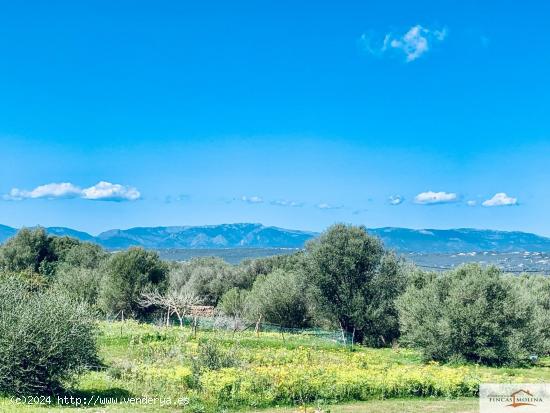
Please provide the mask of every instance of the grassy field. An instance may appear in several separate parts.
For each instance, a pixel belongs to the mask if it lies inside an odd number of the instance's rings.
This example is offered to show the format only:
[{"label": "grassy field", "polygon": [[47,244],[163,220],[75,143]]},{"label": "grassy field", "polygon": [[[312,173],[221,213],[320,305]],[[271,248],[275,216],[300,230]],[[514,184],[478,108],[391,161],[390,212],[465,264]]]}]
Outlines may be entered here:
[{"label": "grassy field", "polygon": [[198,331],[196,338],[188,328],[160,327],[132,322],[100,324],[100,353],[104,367],[81,377],[67,398],[42,400],[42,405],[17,404],[7,399],[0,399],[1,411],[42,412],[73,411],[102,412],[178,412],[256,411],[288,413],[298,411],[347,412],[475,412],[477,408],[476,394],[479,382],[550,382],[550,363],[544,359],[539,366],[528,368],[491,368],[474,365],[453,366],[422,362],[419,353],[406,349],[372,349],[356,346],[352,349],[327,340],[302,334],[282,335],[274,333],[263,333],[258,337],[252,332],[235,333],[216,331]]}]

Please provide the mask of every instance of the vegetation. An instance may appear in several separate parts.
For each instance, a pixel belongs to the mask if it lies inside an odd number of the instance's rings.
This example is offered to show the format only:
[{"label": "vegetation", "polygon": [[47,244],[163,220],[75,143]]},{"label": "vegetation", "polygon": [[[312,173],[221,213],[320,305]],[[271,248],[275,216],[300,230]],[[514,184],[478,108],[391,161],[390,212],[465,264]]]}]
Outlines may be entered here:
[{"label": "vegetation", "polygon": [[310,323],[309,308],[308,297],[303,293],[306,289],[303,277],[296,273],[292,272],[286,272],[280,269],[265,276],[259,276],[255,282],[250,292],[247,297],[248,305],[248,315],[250,319],[255,320],[262,316],[265,321],[286,327],[295,328],[309,327]]},{"label": "vegetation", "polygon": [[60,389],[63,383],[98,363],[95,338],[95,325],[88,308],[84,305],[68,299],[57,291],[30,292],[26,283],[15,277],[3,277],[0,281],[0,392],[10,394],[46,394]]},{"label": "vegetation", "polygon": [[140,306],[139,299],[143,291],[154,289],[164,290],[166,286],[166,278],[168,271],[168,265],[161,261],[157,253],[144,250],[140,248],[131,248],[126,251],[114,254],[106,264],[104,277],[99,293],[99,303],[105,313],[114,314],[124,311],[127,315],[139,318],[147,314],[148,308]]},{"label": "vegetation", "polygon": [[[263,258],[232,265],[215,258],[194,259],[183,263],[165,263],[156,252],[134,248],[112,254],[95,245],[70,238],[48,236],[42,229],[24,230],[0,247],[0,394],[48,394],[62,391],[157,397],[190,398],[190,411],[204,412],[282,405],[323,405],[349,401],[411,397],[474,397],[481,381],[550,380],[546,356],[550,354],[550,278],[539,276],[509,276],[492,267],[469,265],[443,273],[423,272],[386,250],[378,239],[369,235],[364,228],[339,224],[331,227],[301,252],[286,256]],[[216,307],[216,317],[210,320],[211,332],[189,326],[196,305]],[[123,318],[125,323],[100,322],[99,355],[96,344],[96,319]],[[310,335],[321,331],[336,333],[324,338]],[[264,322],[278,331],[266,333]],[[336,336],[351,338],[343,346]],[[179,328],[168,327],[175,321]]]},{"label": "vegetation", "polygon": [[[447,365],[435,362],[424,363],[419,351],[402,348],[389,348],[375,349],[362,346],[343,346],[333,341],[305,333],[286,334],[284,340],[280,334],[262,332],[259,337],[252,331],[237,332],[200,329],[196,337],[191,328],[168,327],[126,321],[124,322],[100,322],[99,351],[104,369],[86,373],[71,389],[73,394],[84,396],[99,394],[105,398],[158,397],[171,400],[171,405],[155,406],[155,412],[182,411],[177,400],[183,396],[189,398],[188,412],[220,412],[226,409],[257,409],[275,406],[301,406],[319,407],[324,411],[337,411],[333,404],[364,400],[407,399],[414,405],[419,397],[440,400],[440,405],[447,407],[456,405],[451,399],[476,396],[479,382],[533,382],[550,380],[550,359],[542,359],[537,366],[520,368],[494,368],[475,364]],[[106,412],[121,405],[106,405]]]},{"label": "vegetation", "polygon": [[528,362],[531,355],[543,352],[544,340],[533,316],[536,310],[535,303],[519,291],[518,285],[495,268],[482,268],[477,265],[467,265],[439,276],[432,274],[419,274],[409,285],[405,293],[398,300],[403,342],[419,348],[423,351],[425,359],[443,361],[470,361],[486,364],[504,364]]},{"label": "vegetation", "polygon": [[394,302],[405,287],[405,275],[400,264],[394,255],[385,251],[379,239],[368,235],[365,228],[343,225],[333,225],[316,240],[308,244],[306,251],[309,267],[307,282],[312,285],[319,311],[323,312],[325,316],[338,322],[342,330],[352,335],[356,341],[360,342],[364,340],[373,345],[381,345],[389,343],[399,335],[397,313]]}]

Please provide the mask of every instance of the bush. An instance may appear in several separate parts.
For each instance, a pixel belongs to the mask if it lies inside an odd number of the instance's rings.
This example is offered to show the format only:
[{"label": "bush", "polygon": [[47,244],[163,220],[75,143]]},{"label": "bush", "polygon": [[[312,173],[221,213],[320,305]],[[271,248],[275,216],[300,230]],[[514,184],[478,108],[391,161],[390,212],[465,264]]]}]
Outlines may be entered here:
[{"label": "bush", "polygon": [[168,265],[161,260],[156,252],[146,251],[141,248],[131,248],[125,251],[114,254],[105,265],[105,273],[102,279],[99,294],[99,303],[104,312],[108,314],[116,314],[123,310],[127,315],[142,318],[154,309],[140,306],[139,300],[143,291],[156,289],[162,292],[166,287],[166,278],[168,271]]},{"label": "bush", "polygon": [[197,355],[192,360],[193,385],[200,386],[200,379],[203,374],[209,371],[217,371],[221,369],[240,366],[240,360],[236,352],[236,348],[232,347],[229,349],[224,348],[218,341],[209,339],[211,340],[203,340],[199,342]]},{"label": "bush", "polygon": [[93,307],[97,306],[97,301],[101,280],[101,273],[99,270],[82,267],[74,267],[64,264],[58,267],[55,279],[53,285],[66,296],[75,301],[81,301]]},{"label": "bush", "polygon": [[248,296],[248,291],[236,288],[232,288],[223,295],[218,306],[219,309],[226,315],[235,319],[242,318],[245,312]]},{"label": "bush", "polygon": [[510,277],[503,276],[499,270],[493,267],[485,268],[478,265],[467,265],[441,275],[416,273],[403,296],[398,299],[402,341],[420,349],[426,359],[446,361],[461,359],[489,365],[516,364],[528,361],[530,355],[540,351],[543,342],[532,316],[534,308],[532,300],[527,300]]},{"label": "bush", "polygon": [[36,229],[22,229],[13,237],[0,247],[0,268],[6,271],[16,272],[29,271],[36,273],[49,274],[53,271],[51,268],[56,258],[54,251],[51,244],[51,237],[47,236],[46,231],[41,227]]},{"label": "bush", "polygon": [[286,327],[297,328],[306,327],[310,325],[310,320],[307,296],[304,294],[305,288],[302,277],[298,274],[293,272],[289,272],[279,269],[265,276],[259,276],[254,285],[247,298],[248,304],[248,317],[255,320],[261,315],[265,321]]},{"label": "bush", "polygon": [[550,277],[539,275],[525,275],[518,277],[513,277],[511,280],[517,284],[518,291],[522,292],[525,300],[531,300],[532,304],[534,305],[535,309],[532,315],[536,330],[543,340],[543,346],[542,353],[546,355],[550,354]]},{"label": "bush", "polygon": [[205,305],[216,306],[224,293],[234,287],[241,287],[241,283],[240,278],[241,274],[238,269],[219,258],[209,257],[207,258],[195,258],[174,268],[170,271],[169,278],[170,289],[179,290],[184,287],[188,289],[194,294],[200,297],[202,301]]},{"label": "bush", "polygon": [[88,309],[85,305],[73,302],[56,291],[40,292],[30,292],[25,284],[19,278],[0,278],[0,393],[32,395],[52,393],[60,389],[64,383],[91,366],[97,365],[97,354],[95,338],[95,325]]},{"label": "bush", "polygon": [[99,268],[102,263],[108,258],[108,254],[101,246],[87,242],[83,242],[73,246],[64,253],[62,257],[63,265],[75,267],[80,267],[90,269],[94,269]]}]

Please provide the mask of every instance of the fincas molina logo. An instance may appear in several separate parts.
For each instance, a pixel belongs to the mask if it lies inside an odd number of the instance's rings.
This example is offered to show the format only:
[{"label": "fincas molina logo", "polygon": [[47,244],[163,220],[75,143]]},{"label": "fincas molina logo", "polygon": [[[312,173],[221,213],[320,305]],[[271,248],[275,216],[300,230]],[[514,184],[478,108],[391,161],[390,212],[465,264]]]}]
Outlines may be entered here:
[{"label": "fincas molina logo", "polygon": [[512,399],[512,403],[508,405],[512,407],[529,406],[535,406],[537,402],[543,402],[542,398],[536,397],[528,390],[521,389],[509,395]]},{"label": "fincas molina logo", "polygon": [[495,413],[516,411],[533,413],[538,412],[550,412],[550,384],[536,383],[538,384],[480,384],[480,413]]}]

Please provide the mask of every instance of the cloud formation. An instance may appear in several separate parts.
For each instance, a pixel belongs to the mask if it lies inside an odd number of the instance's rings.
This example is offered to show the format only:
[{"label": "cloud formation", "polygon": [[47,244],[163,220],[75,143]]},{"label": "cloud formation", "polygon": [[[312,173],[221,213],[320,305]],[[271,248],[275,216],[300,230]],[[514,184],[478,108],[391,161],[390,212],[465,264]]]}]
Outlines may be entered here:
[{"label": "cloud formation", "polygon": [[458,199],[457,193],[439,192],[428,191],[424,192],[418,194],[414,199],[415,204],[430,205],[448,203],[456,202]]},{"label": "cloud formation", "polygon": [[264,203],[263,198],[262,198],[258,196],[242,196],[241,199],[244,203],[245,202],[253,204]]},{"label": "cloud formation", "polygon": [[317,205],[317,208],[324,210],[329,210],[340,209],[344,206],[340,205],[333,205],[326,203],[321,203]]},{"label": "cloud formation", "polygon": [[137,189],[133,187],[120,185],[121,184],[114,184],[105,181],[101,181],[95,185],[82,190],[82,198],[90,200],[97,200],[121,202],[122,201],[133,201],[139,199],[141,195]]},{"label": "cloud formation", "polygon": [[295,201],[283,200],[275,200],[271,202],[272,205],[286,207],[301,207],[305,204],[304,203]]},{"label": "cloud formation", "polygon": [[87,188],[82,189],[78,186],[68,182],[58,183],[51,183],[39,186],[31,190],[24,190],[17,188],[12,188],[9,193],[2,197],[6,200],[20,201],[26,199],[57,199],[80,198],[89,200],[108,201],[122,202],[123,201],[133,201],[138,199],[142,196],[139,191],[133,187],[102,181],[95,185]]},{"label": "cloud formation", "polygon": [[399,195],[393,195],[395,196],[390,196],[388,199],[389,204],[394,206],[399,205],[404,202],[404,197],[403,197]]},{"label": "cloud formation", "polygon": [[475,200],[468,200],[466,203],[468,206],[473,207],[477,205],[477,201]]},{"label": "cloud formation", "polygon": [[71,183],[51,183],[49,184],[41,185],[31,190],[24,190],[17,188],[12,188],[8,194],[4,195],[4,199],[9,200],[37,199],[44,198],[48,199],[71,198],[78,197],[81,193],[81,189]]},{"label": "cloud formation", "polygon": [[496,193],[493,197],[483,202],[482,206],[486,207],[507,206],[511,206],[518,205],[518,199],[513,197],[508,196],[506,193]]},{"label": "cloud formation", "polygon": [[374,55],[381,55],[392,51],[396,51],[405,55],[406,62],[411,62],[417,59],[424,54],[429,51],[433,44],[443,41],[447,36],[447,29],[429,29],[420,25],[416,25],[411,27],[408,31],[401,35],[396,35],[390,32],[385,35],[381,43],[374,40],[375,36],[371,33],[362,35],[360,39],[365,50]]}]

